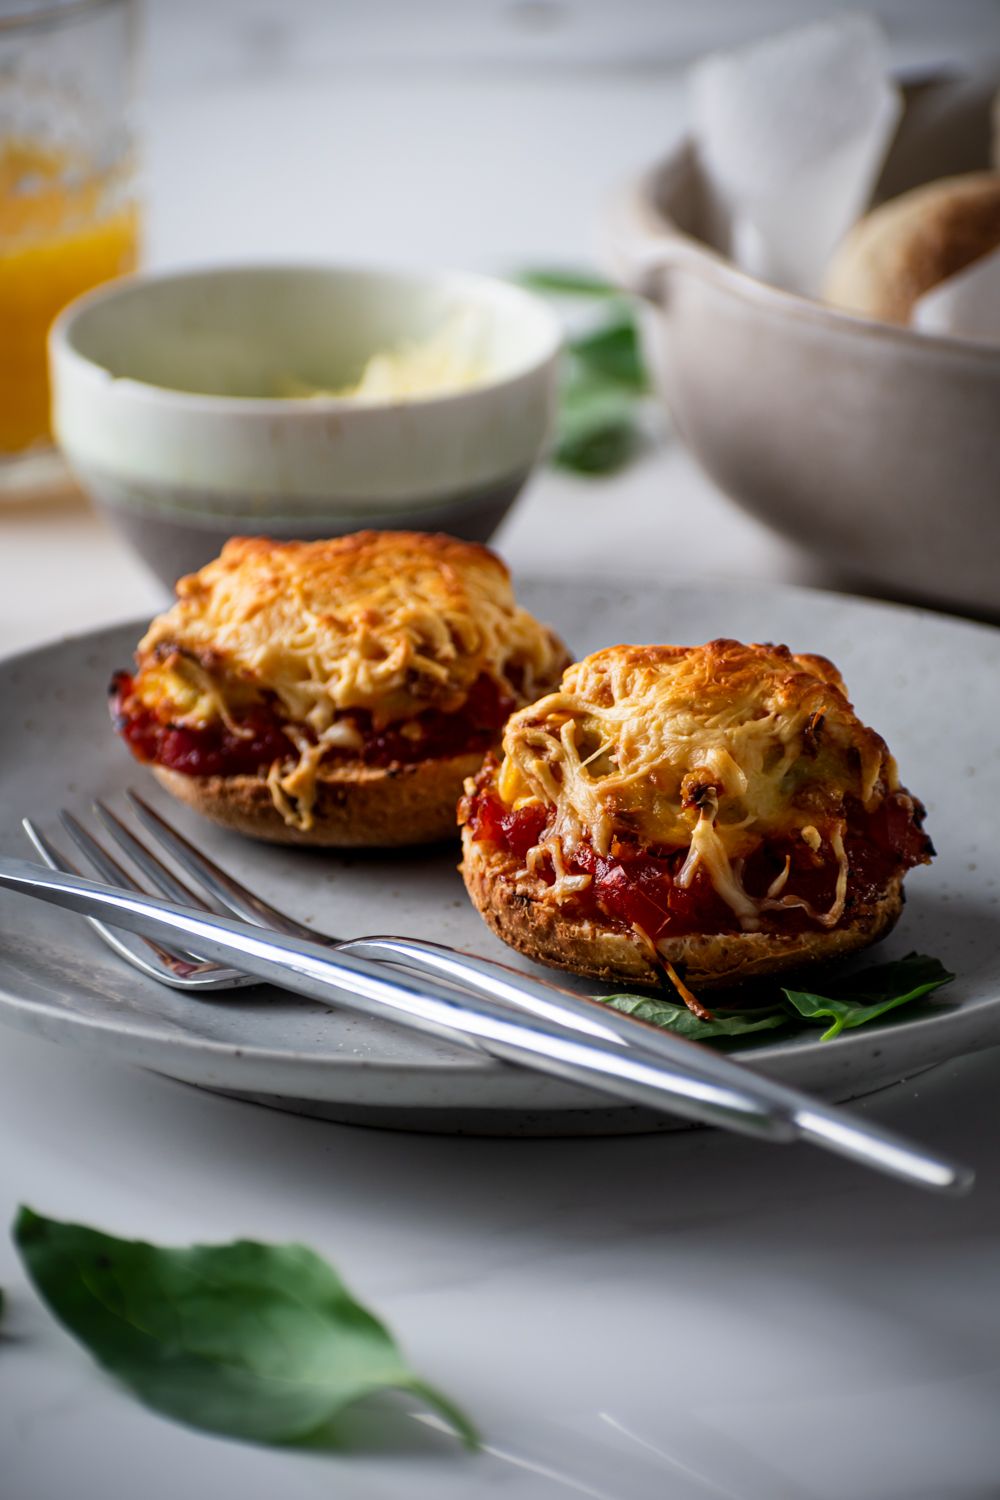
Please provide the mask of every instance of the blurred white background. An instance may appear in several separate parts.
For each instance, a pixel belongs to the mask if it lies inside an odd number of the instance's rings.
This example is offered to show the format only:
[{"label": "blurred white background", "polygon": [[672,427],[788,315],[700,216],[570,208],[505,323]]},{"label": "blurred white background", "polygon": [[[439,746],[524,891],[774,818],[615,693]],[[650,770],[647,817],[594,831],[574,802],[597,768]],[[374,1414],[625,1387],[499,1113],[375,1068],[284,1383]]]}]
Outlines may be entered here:
[{"label": "blurred white background", "polygon": [[683,126],[683,66],[701,53],[849,8],[870,10],[884,20],[895,65],[917,71],[1000,55],[1000,7],[995,0],[887,0],[852,8],[817,0],[482,0],[146,0],[144,111],[148,201],[147,262],[156,265],[276,255],[440,262],[498,271],[538,258],[589,260],[597,254],[600,205],[616,182],[661,153]]}]

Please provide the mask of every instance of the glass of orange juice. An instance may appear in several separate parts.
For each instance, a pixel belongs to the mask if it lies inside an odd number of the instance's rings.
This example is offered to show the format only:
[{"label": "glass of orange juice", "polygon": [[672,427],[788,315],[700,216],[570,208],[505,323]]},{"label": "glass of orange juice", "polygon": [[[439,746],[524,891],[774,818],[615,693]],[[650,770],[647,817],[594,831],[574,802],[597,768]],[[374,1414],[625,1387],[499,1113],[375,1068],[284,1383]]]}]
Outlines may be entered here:
[{"label": "glass of orange juice", "polygon": [[0,8],[0,494],[33,492],[59,482],[60,467],[50,436],[46,336],[56,314],[77,295],[136,266],[138,246],[138,213],[134,195],[136,163],[131,128],[135,23],[133,0],[14,0]]}]

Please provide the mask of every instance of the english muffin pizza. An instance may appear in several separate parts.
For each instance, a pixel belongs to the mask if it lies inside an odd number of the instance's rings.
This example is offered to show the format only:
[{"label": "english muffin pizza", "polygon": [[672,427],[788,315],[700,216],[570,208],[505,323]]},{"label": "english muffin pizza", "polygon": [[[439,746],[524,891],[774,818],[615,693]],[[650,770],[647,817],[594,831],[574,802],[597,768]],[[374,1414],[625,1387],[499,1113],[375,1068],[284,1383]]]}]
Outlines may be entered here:
[{"label": "english muffin pizza", "polygon": [[261,538],[234,538],[216,560],[178,583],[175,606],[155,619],[137,648],[134,672],[117,674],[111,688],[115,726],[132,751],[176,797],[217,822],[260,839],[332,846],[416,845],[454,835],[455,807],[465,778],[478,769],[512,711],[556,687],[568,656],[556,636],[516,603],[506,565],[487,548],[443,536],[404,532],[366,532],[326,541],[281,543]]},{"label": "english muffin pizza", "polygon": [[559,687],[509,718],[501,748],[468,783],[461,807],[464,879],[475,905],[500,938],[535,960],[614,984],[656,986],[669,968],[696,988],[718,987],[860,949],[887,933],[901,912],[905,871],[932,858],[920,804],[901,786],[895,762],[882,738],[857,718],[836,667],[820,656],[794,654],[785,647],[716,640],[700,647],[614,645],[568,667]]}]

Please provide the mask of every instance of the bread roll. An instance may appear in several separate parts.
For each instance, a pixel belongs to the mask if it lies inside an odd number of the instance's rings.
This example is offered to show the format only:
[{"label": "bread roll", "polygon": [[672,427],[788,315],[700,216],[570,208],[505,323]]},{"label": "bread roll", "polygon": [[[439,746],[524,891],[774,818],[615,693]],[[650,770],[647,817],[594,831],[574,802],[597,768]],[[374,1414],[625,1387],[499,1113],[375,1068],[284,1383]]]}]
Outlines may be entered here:
[{"label": "bread roll", "polygon": [[824,300],[842,309],[871,318],[904,325],[909,323],[915,302],[933,287],[1000,247],[1000,173],[984,172],[958,176],[930,183],[886,202],[859,221],[839,247],[830,264],[823,289]]}]

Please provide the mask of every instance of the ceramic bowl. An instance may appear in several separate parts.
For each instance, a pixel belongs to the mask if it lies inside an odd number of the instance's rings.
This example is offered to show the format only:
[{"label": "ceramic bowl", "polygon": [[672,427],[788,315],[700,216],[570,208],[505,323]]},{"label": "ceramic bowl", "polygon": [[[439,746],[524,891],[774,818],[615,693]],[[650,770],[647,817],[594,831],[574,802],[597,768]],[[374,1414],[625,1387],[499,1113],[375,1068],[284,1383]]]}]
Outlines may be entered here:
[{"label": "ceramic bowl", "polygon": [[[545,445],[554,410],[560,328],[540,300],[500,280],[455,273],[414,273],[303,266],[256,266],[137,276],[79,298],[58,318],[50,336],[54,431],[81,484],[166,583],[210,560],[233,533],[311,539],[372,527],[441,530],[473,540],[487,540],[508,510]],[[433,337],[449,318],[468,311],[480,321],[485,374],[478,384],[427,398],[370,402],[323,395],[295,399],[261,395],[293,380],[334,388],[354,380],[371,354]]]},{"label": "ceramic bowl", "polygon": [[[623,281],[649,301],[652,364],[678,433],[710,476],[740,505],[853,580],[888,594],[995,616],[1000,610],[1000,348],[923,334],[853,316],[766,284],[740,271],[711,241],[706,188],[693,143],[685,140],[669,157],[628,187],[614,207],[612,257]],[[988,158],[988,110],[981,90],[959,88],[945,111],[932,86],[908,91],[906,113],[880,184],[880,197],[894,196],[923,180],[984,166]],[[706,566],[711,562],[711,538],[704,538]]]}]

